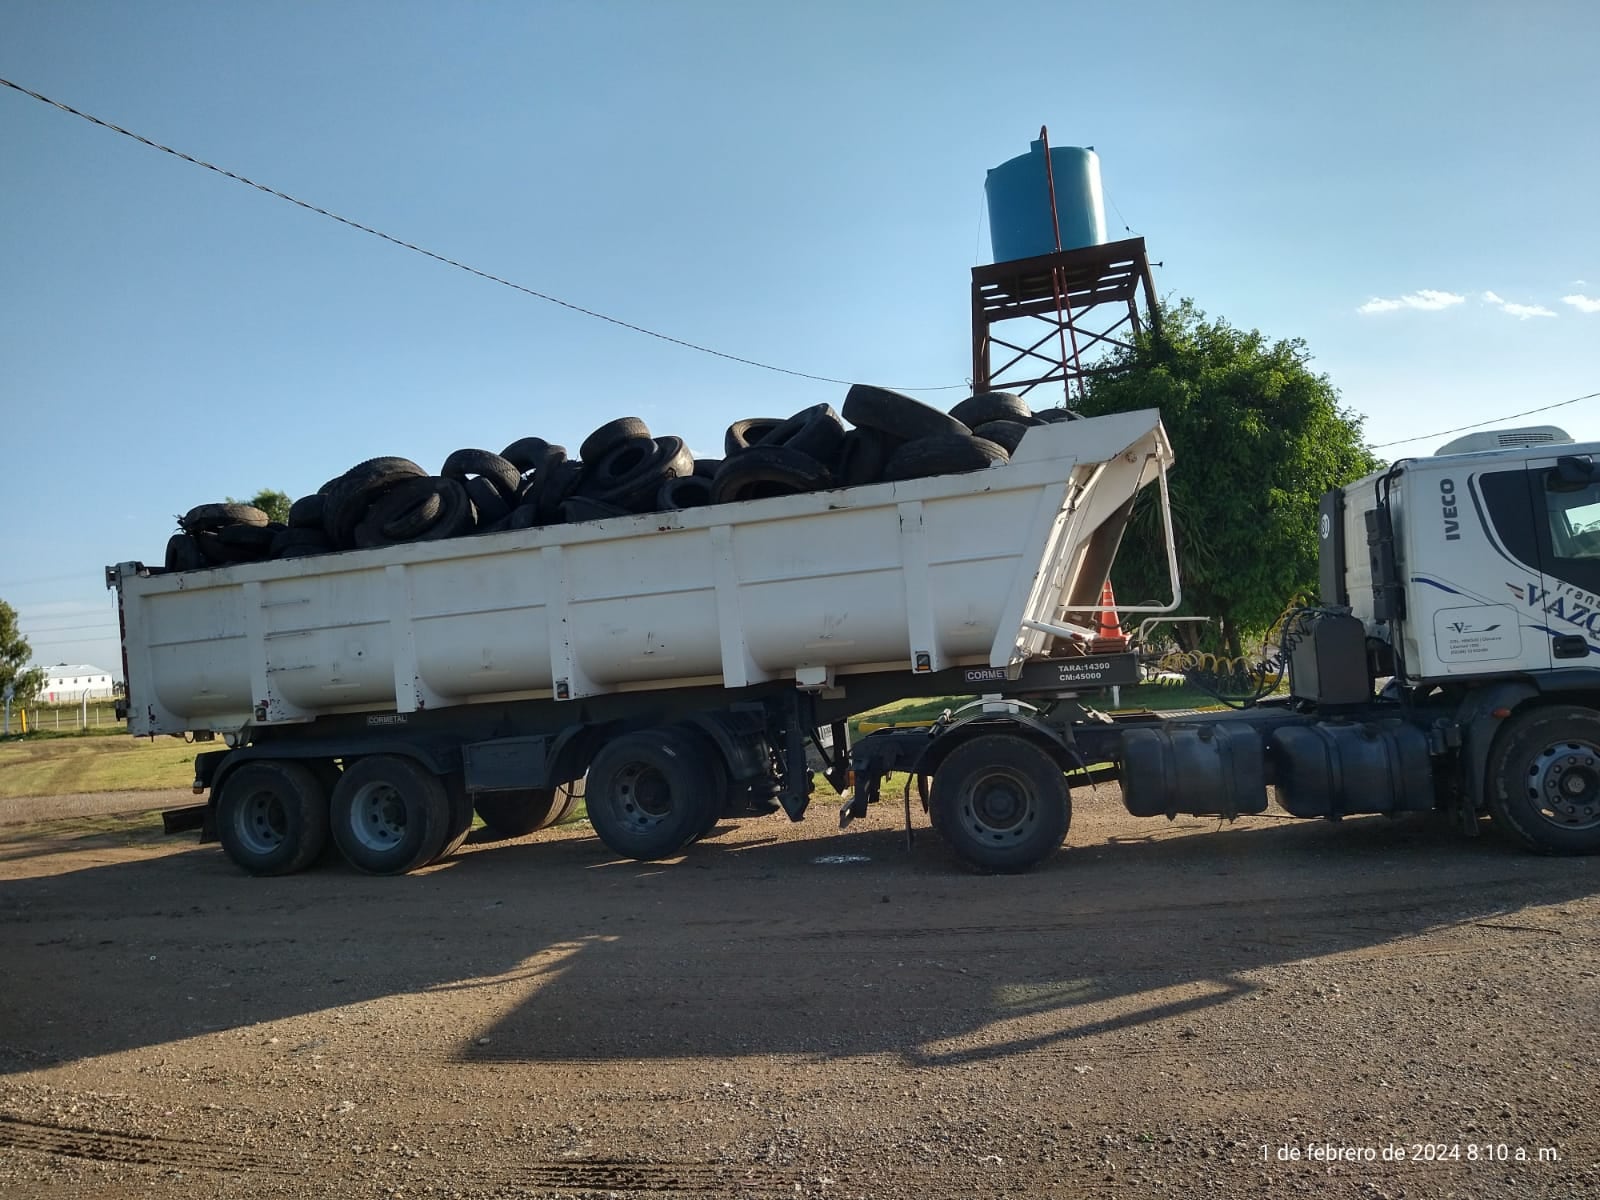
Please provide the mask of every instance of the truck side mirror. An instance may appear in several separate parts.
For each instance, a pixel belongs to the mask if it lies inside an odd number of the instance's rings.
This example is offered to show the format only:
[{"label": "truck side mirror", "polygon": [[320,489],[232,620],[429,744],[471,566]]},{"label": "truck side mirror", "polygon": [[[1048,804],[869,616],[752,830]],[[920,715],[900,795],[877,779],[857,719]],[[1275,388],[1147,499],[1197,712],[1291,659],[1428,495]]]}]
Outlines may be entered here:
[{"label": "truck side mirror", "polygon": [[1547,489],[1554,491],[1574,491],[1583,489],[1595,481],[1594,464],[1588,456],[1563,456],[1557,459],[1556,465],[1547,480]]}]

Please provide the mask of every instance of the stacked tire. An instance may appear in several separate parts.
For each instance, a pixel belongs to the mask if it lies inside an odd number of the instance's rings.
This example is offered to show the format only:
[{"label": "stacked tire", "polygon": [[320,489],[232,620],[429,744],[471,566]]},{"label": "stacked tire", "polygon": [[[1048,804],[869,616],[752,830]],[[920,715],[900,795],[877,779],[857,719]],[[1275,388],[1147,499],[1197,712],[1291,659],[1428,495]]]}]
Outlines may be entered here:
[{"label": "stacked tire", "polygon": [[260,509],[238,504],[203,504],[181,517],[166,550],[165,569],[178,571],[678,510],[981,470],[1008,462],[1030,427],[1077,417],[1063,408],[1035,413],[1020,396],[1000,391],[973,395],[947,412],[892,390],[857,383],[848,389],[840,412],[823,402],[786,417],[754,417],[736,421],[726,429],[722,458],[695,458],[680,436],[656,436],[639,417],[615,418],[590,433],[572,459],[565,448],[536,437],[521,437],[497,453],[475,447],[456,450],[434,475],[406,457],[368,458],[292,504],[286,524],[273,524]]}]

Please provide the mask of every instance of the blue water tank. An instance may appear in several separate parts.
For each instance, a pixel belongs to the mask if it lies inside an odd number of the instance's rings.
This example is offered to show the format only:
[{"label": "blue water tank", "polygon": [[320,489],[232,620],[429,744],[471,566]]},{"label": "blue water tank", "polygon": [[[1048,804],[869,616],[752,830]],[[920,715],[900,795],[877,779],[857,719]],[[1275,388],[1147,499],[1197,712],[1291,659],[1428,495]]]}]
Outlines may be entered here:
[{"label": "blue water tank", "polygon": [[[989,171],[985,185],[994,262],[1003,262],[1055,252],[1056,245],[1050,210],[1043,141],[1032,141],[1030,153],[1012,159]],[[1107,241],[1103,196],[1098,156],[1091,148],[1053,147],[1050,151],[1062,250],[1102,244]]]}]

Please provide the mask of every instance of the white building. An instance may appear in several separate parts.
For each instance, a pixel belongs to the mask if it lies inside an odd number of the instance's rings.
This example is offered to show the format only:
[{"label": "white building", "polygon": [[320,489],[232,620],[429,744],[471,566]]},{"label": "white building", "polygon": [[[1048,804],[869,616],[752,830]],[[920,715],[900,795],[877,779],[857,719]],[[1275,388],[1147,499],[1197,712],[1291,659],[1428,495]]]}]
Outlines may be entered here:
[{"label": "white building", "polygon": [[67,703],[88,699],[111,698],[114,694],[113,679],[110,673],[96,666],[84,664],[57,664],[46,668],[46,680],[39,698],[47,703]]}]

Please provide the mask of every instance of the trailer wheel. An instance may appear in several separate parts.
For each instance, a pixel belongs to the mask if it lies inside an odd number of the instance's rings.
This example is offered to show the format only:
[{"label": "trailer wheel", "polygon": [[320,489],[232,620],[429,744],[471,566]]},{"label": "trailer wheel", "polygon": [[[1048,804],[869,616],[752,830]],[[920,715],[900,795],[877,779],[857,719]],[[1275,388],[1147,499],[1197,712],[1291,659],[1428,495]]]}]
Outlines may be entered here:
[{"label": "trailer wheel", "polygon": [[564,788],[527,788],[481,793],[474,803],[478,815],[493,838],[504,839],[519,837],[553,825],[569,813],[575,802]]},{"label": "trailer wheel", "polygon": [[456,771],[444,777],[443,781],[448,799],[448,821],[444,843],[432,861],[444,860],[454,854],[465,842],[473,823],[474,806],[467,790],[463,773]]},{"label": "trailer wheel", "polygon": [[349,864],[370,874],[403,874],[433,860],[445,844],[450,823],[450,805],[444,782],[418,763],[393,755],[374,755],[347,765],[331,798],[332,835]]},{"label": "trailer wheel", "polygon": [[328,794],[312,768],[295,761],[259,760],[242,764],[226,778],[217,800],[217,832],[224,850],[234,863],[251,874],[261,876],[290,874],[304,869],[314,861],[327,843],[329,827]]},{"label": "trailer wheel", "polygon": [[1006,872],[1025,870],[1044,860],[1062,844],[1071,820],[1070,792],[1061,768],[1046,751],[1026,739],[1010,734],[979,736],[955,748],[933,772],[932,823],[962,859],[983,870]]},{"label": "trailer wheel", "polygon": [[709,802],[705,805],[702,820],[689,839],[690,844],[697,842],[710,834],[729,810],[729,801],[732,794],[732,782],[730,772],[722,751],[711,737],[699,728],[689,724],[673,727],[670,732],[682,738],[704,766],[710,783]]},{"label": "trailer wheel", "polygon": [[580,802],[585,799],[586,779],[583,775],[558,786],[557,792],[561,800],[549,823],[552,827],[568,820],[576,810]]},{"label": "trailer wheel", "polygon": [[1539,852],[1555,854],[1588,854],[1600,852],[1600,712],[1579,706],[1557,705],[1528,710],[1509,718],[1499,731],[1490,753],[1485,787],[1495,827],[1517,844]]},{"label": "trailer wheel", "polygon": [[645,861],[672,856],[693,839],[706,823],[706,809],[714,803],[714,781],[692,741],[673,729],[655,729],[624,734],[607,743],[592,759],[587,781],[586,801],[589,818],[602,843],[619,855]]}]

